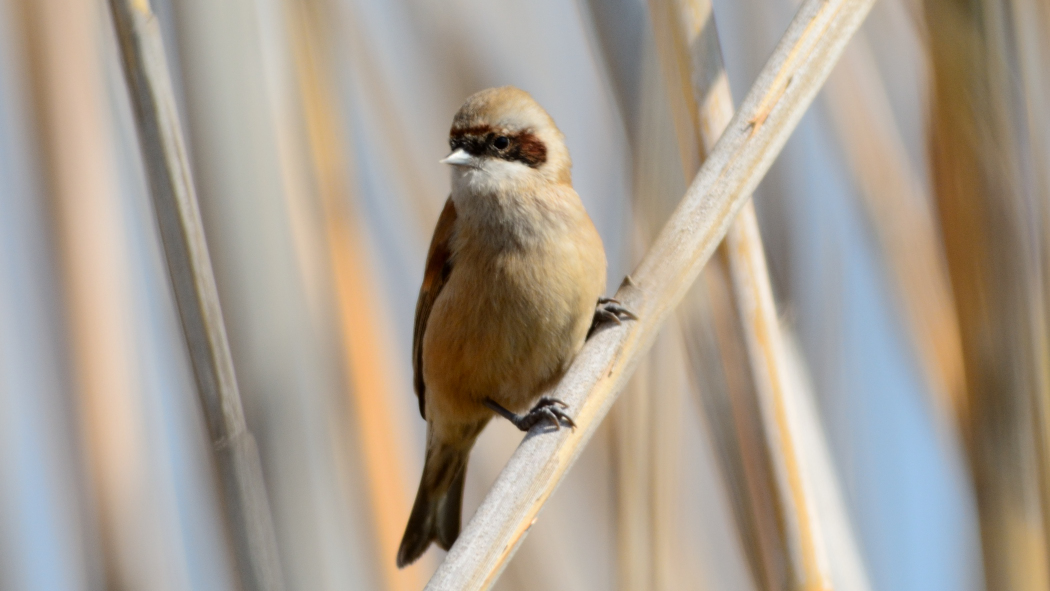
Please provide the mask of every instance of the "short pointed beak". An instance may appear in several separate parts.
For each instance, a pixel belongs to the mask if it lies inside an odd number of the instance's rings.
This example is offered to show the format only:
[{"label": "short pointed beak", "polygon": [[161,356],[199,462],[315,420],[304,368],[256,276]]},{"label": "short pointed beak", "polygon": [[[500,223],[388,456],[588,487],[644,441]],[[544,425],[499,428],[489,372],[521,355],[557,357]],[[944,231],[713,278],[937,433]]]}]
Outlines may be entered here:
[{"label": "short pointed beak", "polygon": [[455,150],[445,158],[439,161],[442,163],[457,166],[467,166],[471,165],[473,161],[473,157],[461,148]]}]

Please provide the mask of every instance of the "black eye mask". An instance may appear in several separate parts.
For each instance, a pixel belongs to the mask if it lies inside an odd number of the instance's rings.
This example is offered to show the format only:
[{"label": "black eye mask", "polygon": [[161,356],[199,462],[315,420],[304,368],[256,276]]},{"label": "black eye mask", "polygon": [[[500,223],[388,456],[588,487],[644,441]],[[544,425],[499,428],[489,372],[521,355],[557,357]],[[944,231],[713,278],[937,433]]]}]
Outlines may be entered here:
[{"label": "black eye mask", "polygon": [[471,155],[479,157],[485,156],[520,162],[532,168],[538,168],[546,162],[547,152],[545,144],[528,129],[514,134],[499,134],[486,125],[459,130],[452,130],[449,142],[452,150],[462,149]]}]

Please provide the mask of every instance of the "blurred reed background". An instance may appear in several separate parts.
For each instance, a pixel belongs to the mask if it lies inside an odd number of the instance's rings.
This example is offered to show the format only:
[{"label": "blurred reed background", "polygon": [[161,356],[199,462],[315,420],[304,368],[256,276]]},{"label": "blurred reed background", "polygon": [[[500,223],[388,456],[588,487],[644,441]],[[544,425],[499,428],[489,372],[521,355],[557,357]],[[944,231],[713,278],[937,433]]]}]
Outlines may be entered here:
[{"label": "blurred reed background", "polygon": [[[1050,589],[1050,4],[1045,0],[880,0],[753,198],[779,321],[783,345],[772,375],[756,366],[756,323],[736,304],[747,284],[729,247],[712,261],[498,582],[495,589],[997,591]],[[422,467],[424,426],[411,387],[410,345],[414,307],[427,245],[449,183],[442,164],[450,119],[466,95],[486,87],[511,83],[531,92],[564,130],[574,161],[574,183],[606,243],[611,293],[646,250],[767,57],[797,8],[784,0],[599,0],[514,2],[409,0],[150,0],[163,42],[248,427],[257,441],[279,559],[278,589],[421,589],[443,556],[437,549],[401,572],[393,561]],[[0,0],[0,590],[224,590],[250,587],[238,569],[237,544],[172,287],[109,3],[105,0]],[[504,421],[494,421],[477,444],[468,471],[464,516],[469,518],[522,436]],[[770,430],[769,395],[788,400],[786,437]],[[797,490],[779,484],[792,465],[805,477]]]}]

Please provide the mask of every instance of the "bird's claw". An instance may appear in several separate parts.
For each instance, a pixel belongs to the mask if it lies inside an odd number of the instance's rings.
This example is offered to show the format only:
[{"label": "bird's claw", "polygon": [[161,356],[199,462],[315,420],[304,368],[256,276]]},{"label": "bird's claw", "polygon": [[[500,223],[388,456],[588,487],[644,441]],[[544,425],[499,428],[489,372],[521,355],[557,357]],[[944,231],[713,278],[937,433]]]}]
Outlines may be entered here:
[{"label": "bird's claw", "polygon": [[559,406],[563,408],[568,408],[567,404],[561,400],[550,396],[542,396],[538,401],[534,408],[542,406],[550,406],[554,405]]},{"label": "bird's claw", "polygon": [[562,408],[568,408],[567,404],[560,400],[552,397],[543,396],[528,413],[522,416],[519,421],[514,424],[523,431],[527,431],[542,421],[547,421],[554,426],[556,430],[560,430],[563,423],[574,430],[576,426],[572,419]]},{"label": "bird's claw", "polygon": [[560,430],[562,423],[574,429],[576,425],[570,416],[563,410],[568,408],[567,404],[560,400],[549,396],[543,396],[529,412],[523,415],[519,415],[508,410],[491,399],[486,399],[485,405],[508,420],[522,431],[528,431],[533,427],[543,421],[549,422],[556,430]]},{"label": "bird's claw", "polygon": [[591,326],[588,333],[588,338],[601,326],[608,323],[622,324],[624,320],[638,320],[637,316],[616,299],[603,297],[598,299]]}]

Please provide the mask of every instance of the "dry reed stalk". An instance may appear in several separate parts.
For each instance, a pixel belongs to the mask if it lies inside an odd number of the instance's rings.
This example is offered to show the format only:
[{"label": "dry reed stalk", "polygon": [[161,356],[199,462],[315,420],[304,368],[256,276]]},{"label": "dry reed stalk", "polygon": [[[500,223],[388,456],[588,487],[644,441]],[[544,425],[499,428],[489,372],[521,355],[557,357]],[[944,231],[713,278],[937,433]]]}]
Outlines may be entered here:
[{"label": "dry reed stalk", "polygon": [[652,546],[649,550],[652,569],[652,584],[648,589],[673,591],[685,588],[703,588],[698,581],[686,579],[689,554],[683,547],[683,534],[679,517],[681,483],[680,470],[683,451],[683,426],[681,418],[685,401],[683,394],[688,383],[686,379],[684,343],[676,325],[669,323],[654,344],[649,365],[649,374],[646,387],[649,392],[652,436],[652,447],[649,509],[651,513]]},{"label": "dry reed stalk", "polygon": [[118,38],[145,165],[176,298],[208,430],[216,454],[227,517],[234,544],[239,574],[244,588],[254,590],[283,588],[274,530],[256,444],[245,422],[244,416],[197,201],[158,23],[146,0],[111,0],[110,5]]},{"label": "dry reed stalk", "polygon": [[225,315],[226,325],[249,425],[258,438],[287,586],[302,589],[379,587],[380,570],[370,551],[374,549],[366,501],[362,461],[349,441],[357,432],[346,424],[352,414],[345,388],[337,313],[321,214],[284,5],[280,0],[185,0],[170,4],[178,50],[194,174]]},{"label": "dry reed stalk", "polygon": [[419,589],[425,582],[420,568],[398,570],[394,560],[411,503],[406,444],[409,439],[392,403],[400,394],[390,381],[395,368],[390,353],[392,346],[374,311],[382,309],[377,294],[381,282],[368,264],[360,217],[356,211],[352,179],[348,178],[346,144],[339,132],[342,127],[330,78],[332,70],[328,58],[331,47],[331,5],[296,0],[290,4],[298,76],[318,195],[324,220],[324,232],[334,289],[344,358],[343,366],[358,434],[357,441],[364,459],[369,500],[377,544],[376,559],[386,590]]},{"label": "dry reed stalk", "polygon": [[[762,412],[766,443],[775,468],[778,504],[787,525],[787,546],[790,550],[790,587],[800,589],[831,589],[828,553],[816,512],[814,484],[807,473],[812,471],[802,450],[796,425],[789,421],[787,408],[802,394],[794,389],[788,379],[788,368],[753,203],[748,202],[742,209],[721,248],[728,263],[739,314],[743,324],[753,382]],[[650,4],[664,62],[667,83],[674,100],[681,157],[687,176],[693,175],[732,117],[733,107],[710,2],[703,0],[653,0]],[[763,562],[771,562],[775,557],[767,557]]]},{"label": "dry reed stalk", "polygon": [[[1009,16],[1022,4],[1004,0],[925,0],[931,67],[931,88],[929,144],[933,183],[959,321],[966,376],[967,420],[959,427],[965,438],[976,491],[982,539],[985,578],[988,589],[1050,589],[1050,469],[1047,359],[1045,221],[1031,212],[1045,210],[1045,195],[1034,194],[1027,173],[1027,135],[1046,131],[1025,129],[1028,113],[1022,85],[1029,73],[1016,65],[1020,46]],[[1046,170],[1044,163],[1034,165],[1035,170]]]},{"label": "dry reed stalk", "polygon": [[789,589],[833,590],[830,566],[830,554],[822,521],[828,518],[819,514],[816,487],[820,485],[813,473],[813,459],[808,457],[801,441],[803,427],[792,416],[792,410],[802,404],[802,395],[788,379],[791,370],[785,357],[784,347],[754,210],[750,208],[742,211],[735,226],[727,234],[727,257],[735,295],[743,321],[751,366],[757,390],[766,439],[776,478],[779,512],[784,518],[791,567]]},{"label": "dry reed stalk", "polygon": [[614,420],[617,510],[617,588],[622,589],[679,589],[686,586],[674,561],[686,558],[679,550],[681,541],[676,516],[678,481],[676,468],[680,460],[682,438],[680,421],[683,366],[682,340],[671,325],[658,337],[649,356],[640,363],[625,390]]},{"label": "dry reed stalk", "polygon": [[813,500],[819,508],[819,514],[828,553],[831,579],[835,587],[844,591],[870,591],[871,586],[856,535],[853,530],[844,492],[840,484],[812,386],[805,370],[805,364],[792,335],[785,328],[782,342],[787,371],[785,378],[791,389],[801,394],[790,400],[791,404],[788,410],[789,418],[798,434],[799,449],[806,460],[810,480],[815,483]]},{"label": "dry reed stalk", "polygon": [[[682,444],[681,413],[686,357],[677,327],[669,325],[657,338],[652,351],[640,362],[613,412],[614,453],[616,481],[616,582],[619,589],[676,589],[683,587],[681,563],[686,559],[680,553],[682,538],[674,512],[678,506],[678,468]],[[648,41],[643,47],[642,78],[636,111],[624,113],[625,117],[634,117],[632,142],[632,207],[634,214],[633,259],[641,259],[685,185],[674,162],[673,139],[674,131],[654,49]]]},{"label": "dry reed stalk", "polygon": [[[82,429],[76,427],[77,401],[71,392],[67,339],[61,323],[69,318],[59,292],[61,268],[56,264],[54,239],[60,235],[49,215],[49,202],[40,173],[47,159],[31,147],[47,147],[48,139],[35,125],[45,113],[33,112],[46,97],[33,95],[33,81],[41,82],[41,61],[29,41],[33,31],[24,7],[10,1],[0,1],[0,155],[0,233],[4,242],[0,255],[0,483],[0,589],[25,589],[41,587],[60,581],[69,589],[104,589],[101,539],[90,492]],[[51,540],[46,546],[28,541]]]},{"label": "dry reed stalk", "polygon": [[56,227],[71,372],[92,492],[101,538],[105,586],[114,589],[130,589],[149,579],[150,550],[155,550],[143,524],[132,517],[140,505],[144,463],[139,400],[135,397],[135,354],[129,317],[129,261],[126,255],[113,151],[115,142],[110,126],[105,86],[101,25],[90,1],[59,2],[30,0],[23,3],[38,121],[41,125],[44,162]]},{"label": "dry reed stalk", "polygon": [[[688,390],[697,402],[717,461],[743,553],[754,581],[764,581],[774,565],[763,564],[762,547],[769,551],[764,556],[786,557],[779,526],[780,518],[774,513],[769,483],[772,477],[768,458],[741,455],[765,452],[758,409],[747,368],[746,355],[722,257],[714,257],[703,271],[702,278],[677,308],[678,324],[669,328],[658,348],[684,344],[683,358]],[[652,19],[604,2],[588,2],[591,24],[625,122],[634,157],[633,184],[636,245],[647,245],[671,212],[681,191],[679,140],[670,108],[682,100],[675,88],[669,97],[661,70],[654,37],[666,33],[652,28]],[[672,551],[658,557],[655,547],[664,541],[654,537],[669,530],[657,521],[664,513],[651,505],[659,485],[658,468],[664,455],[675,456],[650,444],[665,441],[652,435],[664,431],[653,421],[643,421],[640,417],[655,416],[648,405],[660,403],[669,391],[646,376],[648,365],[667,359],[668,355],[653,353],[639,367],[612,413],[616,436],[618,586],[623,589],[647,588],[671,575],[684,576],[682,561],[673,570],[667,562],[678,560]],[[624,54],[623,43],[631,38],[640,38],[641,58]],[[706,506],[702,511],[719,511],[721,507]],[[760,525],[753,518],[759,513],[764,520]],[[682,542],[683,532],[677,531],[677,541]],[[752,485],[765,476],[762,485]]]},{"label": "dry reed stalk", "polygon": [[1039,0],[1012,0],[1009,12],[1012,19],[1007,24],[1014,47],[1013,69],[1019,82],[1016,108],[1023,123],[1017,134],[1021,152],[1025,155],[1020,166],[1021,185],[1025,187],[1040,225],[1036,250],[1039,260],[1031,271],[1041,276],[1039,301],[1032,307],[1035,324],[1033,350],[1040,388],[1032,398],[1033,411],[1032,418],[1039,472],[1045,550],[1050,554],[1050,333],[1050,215],[1050,35],[1050,4]]},{"label": "dry reed stalk", "polygon": [[589,341],[553,394],[567,402],[579,427],[551,433],[534,432],[526,437],[427,587],[431,589],[487,589],[492,585],[527,532],[541,508],[608,411],[638,361],[655,340],[659,328],[690,287],[792,131],[849,40],[873,4],[872,0],[811,0],[805,1],[739,110],[702,167],[682,201],[631,278],[626,279],[616,296],[639,315],[639,320],[600,331]]},{"label": "dry reed stalk", "polygon": [[909,332],[924,371],[927,386],[942,417],[965,424],[968,420],[962,353],[957,316],[940,238],[929,197],[906,156],[907,152],[869,46],[863,33],[857,35],[826,84],[826,99],[838,137],[857,182],[863,205],[890,273],[896,284],[897,301],[910,328]]},{"label": "dry reed stalk", "polygon": [[711,308],[724,312],[712,314],[710,329],[718,343],[704,347],[699,341],[701,326],[696,316],[683,319],[683,324],[693,328],[685,334],[695,363],[700,369],[717,357],[722,365],[708,371],[721,371],[726,379],[728,396],[717,399],[718,390],[704,389],[701,402],[707,415],[710,429],[725,431],[715,438],[721,447],[723,469],[734,503],[737,530],[746,551],[755,587],[764,591],[788,590],[791,567],[781,503],[777,501],[774,469],[762,422],[762,415],[750,370],[747,347],[739,317],[736,313],[726,249],[722,246],[707,267],[707,292],[712,300]]}]

